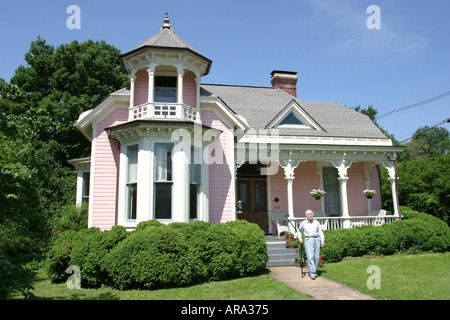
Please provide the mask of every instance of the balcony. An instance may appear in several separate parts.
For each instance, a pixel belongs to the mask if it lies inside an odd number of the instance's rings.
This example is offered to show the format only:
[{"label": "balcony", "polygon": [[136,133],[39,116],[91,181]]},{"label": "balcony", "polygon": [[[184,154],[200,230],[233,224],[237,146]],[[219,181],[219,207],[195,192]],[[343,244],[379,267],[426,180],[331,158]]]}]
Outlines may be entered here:
[{"label": "balcony", "polygon": [[200,110],[184,104],[180,103],[168,103],[157,102],[153,103],[146,103],[135,107],[129,108],[129,121],[138,120],[169,120],[190,121],[201,124],[200,114]]}]

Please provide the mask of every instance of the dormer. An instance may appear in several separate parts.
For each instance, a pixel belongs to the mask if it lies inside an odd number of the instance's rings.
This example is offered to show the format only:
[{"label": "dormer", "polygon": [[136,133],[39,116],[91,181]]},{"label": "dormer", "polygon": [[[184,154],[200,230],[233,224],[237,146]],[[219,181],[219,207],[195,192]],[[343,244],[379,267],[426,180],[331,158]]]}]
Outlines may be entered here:
[{"label": "dormer", "polygon": [[166,12],[165,19],[159,32],[131,51],[123,55],[119,58],[123,69],[130,75],[130,92],[129,121],[138,120],[169,120],[192,121],[200,124],[200,78],[209,73],[212,61],[206,58],[174,33]]}]

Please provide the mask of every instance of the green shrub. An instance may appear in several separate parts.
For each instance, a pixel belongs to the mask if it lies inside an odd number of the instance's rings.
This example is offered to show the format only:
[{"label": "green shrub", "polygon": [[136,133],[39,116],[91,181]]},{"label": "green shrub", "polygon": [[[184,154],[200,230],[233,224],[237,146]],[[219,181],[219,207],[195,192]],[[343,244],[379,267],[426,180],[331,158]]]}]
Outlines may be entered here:
[{"label": "green shrub", "polygon": [[398,221],[378,227],[372,226],[366,226],[350,229],[328,230],[324,232],[326,241],[325,247],[321,250],[321,254],[327,262],[336,262],[340,261],[345,257],[352,257],[370,255],[388,255],[407,252],[409,253],[428,252],[444,252],[448,250],[450,242],[450,233],[447,224],[439,219],[433,216],[415,211],[402,206],[401,211],[404,218]]},{"label": "green shrub", "polygon": [[72,250],[70,264],[78,266],[81,272],[81,283],[83,287],[99,287],[103,284],[108,284],[108,279],[106,271],[103,264],[103,258],[120,242],[126,238],[127,234],[125,228],[121,226],[115,226],[109,231],[100,232],[100,230],[93,228],[86,232],[82,232],[85,236],[79,236],[78,240]]},{"label": "green shrub", "polygon": [[196,221],[188,223],[173,223],[166,225],[154,220],[139,223],[135,231],[127,233],[123,227],[116,226],[109,231],[101,231],[95,228],[85,229],[78,232],[71,230],[65,232],[55,240],[47,258],[47,270],[50,277],[55,281],[67,279],[66,269],[70,265],[80,266],[82,287],[98,287],[104,284],[121,289],[139,288],[148,289],[186,286],[210,280],[220,280],[245,276],[264,270],[268,255],[263,231],[255,224],[244,221],[236,221],[212,225],[206,222]]},{"label": "green shrub", "polygon": [[65,272],[70,264],[72,250],[77,241],[78,233],[74,230],[69,230],[62,233],[59,237],[55,239],[51,248],[48,253],[47,257],[46,266],[47,273],[50,279],[55,282],[59,282],[64,280],[68,276]]},{"label": "green shrub", "polygon": [[141,288],[148,289],[184,286],[196,283],[205,280],[206,276],[206,270],[195,251],[187,242],[182,233],[166,226],[149,226],[139,231],[135,231],[115,248],[110,253],[104,260],[106,271],[114,284],[118,289]]},{"label": "green shrub", "polygon": [[71,205],[64,207],[62,211],[62,216],[57,220],[54,232],[56,233],[58,232],[60,233],[72,229],[78,231],[87,228],[88,224],[88,203],[83,202],[81,206]]},{"label": "green shrub", "polygon": [[140,222],[137,226],[135,231],[139,231],[151,226],[153,226],[158,227],[163,225],[162,223],[156,220],[148,220],[146,221]]}]

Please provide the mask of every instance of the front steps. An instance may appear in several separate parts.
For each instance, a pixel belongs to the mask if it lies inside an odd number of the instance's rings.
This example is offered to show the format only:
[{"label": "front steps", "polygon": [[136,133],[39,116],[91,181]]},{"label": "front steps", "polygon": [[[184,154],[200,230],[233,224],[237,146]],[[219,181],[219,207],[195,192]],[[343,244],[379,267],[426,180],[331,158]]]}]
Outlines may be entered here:
[{"label": "front steps", "polygon": [[266,264],[266,267],[277,266],[295,266],[295,260],[297,253],[297,249],[290,249],[286,248],[285,241],[285,236],[266,236],[265,239],[267,246],[269,259]]}]

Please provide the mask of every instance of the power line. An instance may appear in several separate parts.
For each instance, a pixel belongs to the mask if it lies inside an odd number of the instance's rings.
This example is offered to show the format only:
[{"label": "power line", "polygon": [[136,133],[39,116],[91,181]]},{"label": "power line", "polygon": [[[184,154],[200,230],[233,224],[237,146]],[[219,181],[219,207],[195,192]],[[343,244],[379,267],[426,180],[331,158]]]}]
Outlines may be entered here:
[{"label": "power line", "polygon": [[[445,123],[450,123],[450,118],[448,118],[444,120],[426,129],[427,130],[422,131],[422,133],[430,129],[441,125]],[[413,138],[413,136],[410,137],[400,142],[402,144],[409,140]]]},{"label": "power line", "polygon": [[398,108],[394,110],[376,117],[376,120],[394,113],[408,109],[424,105],[443,98],[449,95],[450,95],[450,90],[436,96],[417,103],[412,104],[404,107]]}]

